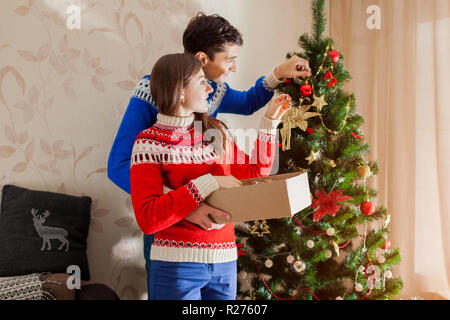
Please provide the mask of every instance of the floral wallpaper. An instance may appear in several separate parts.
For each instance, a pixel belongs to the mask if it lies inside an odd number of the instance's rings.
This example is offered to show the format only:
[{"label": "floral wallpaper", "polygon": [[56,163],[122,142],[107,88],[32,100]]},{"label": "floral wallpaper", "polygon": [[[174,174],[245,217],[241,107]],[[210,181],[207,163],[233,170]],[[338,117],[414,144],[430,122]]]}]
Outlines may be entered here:
[{"label": "floral wallpaper", "polygon": [[[135,85],[142,76],[150,72],[154,62],[163,54],[182,51],[182,34],[190,18],[198,11],[228,15],[233,11],[228,7],[215,1],[147,0],[2,0],[0,6],[0,187],[8,183],[32,189],[88,196],[92,197],[91,220],[88,241],[88,254],[92,283],[103,283],[115,290],[121,299],[147,299],[145,263],[143,256],[142,232],[136,224],[129,195],[118,188],[107,177],[106,168],[109,151]],[[232,1],[236,11],[240,9],[239,1]],[[286,50],[280,50],[279,56],[282,62]],[[310,3],[304,0],[302,6],[308,10]],[[293,34],[294,39],[301,32],[297,29]]]}]

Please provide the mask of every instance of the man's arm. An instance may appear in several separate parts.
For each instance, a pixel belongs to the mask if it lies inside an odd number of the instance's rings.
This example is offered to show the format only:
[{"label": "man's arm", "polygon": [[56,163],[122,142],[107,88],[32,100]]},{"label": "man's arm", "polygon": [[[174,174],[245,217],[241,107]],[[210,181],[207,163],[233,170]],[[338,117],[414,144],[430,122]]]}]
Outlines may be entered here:
[{"label": "man's arm", "polygon": [[156,121],[157,109],[151,104],[149,77],[145,76],[139,83],[134,90],[127,109],[124,115],[110,152],[108,162],[107,171],[109,179],[115,183],[119,187],[126,192],[130,194],[130,162],[132,150],[135,139],[139,133],[153,125]]},{"label": "man's arm", "polygon": [[290,58],[275,68],[271,73],[264,77],[259,78],[256,82],[254,86],[247,91],[239,91],[231,89],[227,84],[220,84],[211,102],[211,116],[216,117],[218,113],[230,113],[248,115],[252,114],[267,104],[273,96],[274,90],[277,86],[288,78],[305,77],[311,77],[311,71],[308,61],[295,55]]}]

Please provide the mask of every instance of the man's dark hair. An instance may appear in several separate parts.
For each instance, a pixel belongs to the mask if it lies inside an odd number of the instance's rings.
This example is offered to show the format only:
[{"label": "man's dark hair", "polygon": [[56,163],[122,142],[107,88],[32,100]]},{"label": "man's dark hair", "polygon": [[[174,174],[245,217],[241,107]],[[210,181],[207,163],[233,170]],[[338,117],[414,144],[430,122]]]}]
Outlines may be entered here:
[{"label": "man's dark hair", "polygon": [[205,52],[211,60],[214,60],[215,53],[223,51],[226,44],[234,44],[240,46],[244,45],[241,33],[224,18],[216,14],[212,15],[206,15],[200,12],[190,21],[183,35],[183,41],[184,49],[186,53],[194,54],[200,51]]}]

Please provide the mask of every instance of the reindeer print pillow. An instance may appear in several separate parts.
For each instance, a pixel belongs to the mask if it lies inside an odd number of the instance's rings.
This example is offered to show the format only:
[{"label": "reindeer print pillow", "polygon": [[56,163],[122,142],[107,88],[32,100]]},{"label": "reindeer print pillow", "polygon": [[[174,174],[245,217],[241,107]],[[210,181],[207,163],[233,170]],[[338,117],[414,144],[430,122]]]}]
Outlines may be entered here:
[{"label": "reindeer print pillow", "polygon": [[90,280],[90,274],[86,252],[88,231],[89,227],[91,198],[74,196],[49,192],[31,190],[11,185],[4,185],[2,193],[0,220],[0,277],[15,276],[39,272],[66,273],[69,266],[76,265],[81,269],[81,279]]}]

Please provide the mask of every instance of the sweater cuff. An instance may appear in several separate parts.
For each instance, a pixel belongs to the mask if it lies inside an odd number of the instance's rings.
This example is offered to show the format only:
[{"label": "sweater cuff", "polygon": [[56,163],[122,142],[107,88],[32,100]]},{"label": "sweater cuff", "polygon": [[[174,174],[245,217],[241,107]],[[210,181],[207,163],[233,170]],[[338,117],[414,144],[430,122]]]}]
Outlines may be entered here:
[{"label": "sweater cuff", "polygon": [[273,144],[275,144],[277,139],[277,129],[276,129],[281,120],[271,120],[264,116],[261,121],[260,128],[258,132],[258,139],[265,142],[269,142]]},{"label": "sweater cuff", "polygon": [[277,79],[274,73],[275,69],[265,77],[265,81],[268,87],[270,87],[272,90],[276,88],[279,84],[283,83],[286,79],[282,78],[283,79]]},{"label": "sweater cuff", "polygon": [[219,186],[215,178],[210,174],[206,174],[204,175],[192,180],[192,182],[198,190],[202,198],[205,199],[213,192],[219,189]]}]

